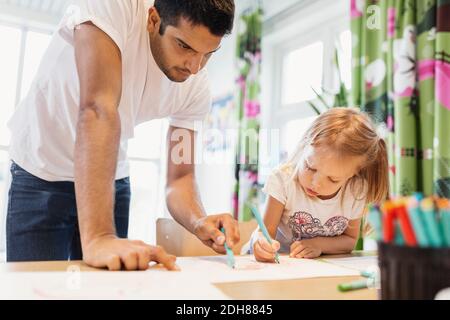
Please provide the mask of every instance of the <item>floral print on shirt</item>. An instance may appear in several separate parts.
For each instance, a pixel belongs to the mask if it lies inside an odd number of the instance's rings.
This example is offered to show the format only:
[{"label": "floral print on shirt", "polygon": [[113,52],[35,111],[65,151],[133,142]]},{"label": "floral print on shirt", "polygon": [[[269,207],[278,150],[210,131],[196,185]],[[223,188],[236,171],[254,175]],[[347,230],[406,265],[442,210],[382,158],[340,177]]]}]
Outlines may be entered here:
[{"label": "floral print on shirt", "polygon": [[315,218],[310,214],[306,212],[299,211],[289,218],[289,227],[291,228],[293,236],[293,241],[298,241],[302,239],[310,239],[316,237],[332,237],[341,235],[346,229],[350,220],[342,216],[335,216],[328,219],[323,225],[319,218]]}]

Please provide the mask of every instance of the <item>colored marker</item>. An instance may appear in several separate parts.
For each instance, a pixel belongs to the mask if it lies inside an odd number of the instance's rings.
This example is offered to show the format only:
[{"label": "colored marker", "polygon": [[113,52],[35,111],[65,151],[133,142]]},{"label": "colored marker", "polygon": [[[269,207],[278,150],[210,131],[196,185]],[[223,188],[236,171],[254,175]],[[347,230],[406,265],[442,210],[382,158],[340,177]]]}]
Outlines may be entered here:
[{"label": "colored marker", "polygon": [[427,233],[430,237],[430,242],[431,246],[435,247],[439,247],[443,245],[443,240],[441,236],[434,206],[433,200],[430,198],[426,198],[422,200],[421,205],[422,214],[424,221],[425,226],[427,230]]},{"label": "colored marker", "polygon": [[440,222],[441,232],[445,241],[446,246],[450,246],[450,201],[447,199],[441,199],[437,201],[437,205],[439,209],[440,217]]},{"label": "colored marker", "polygon": [[399,202],[396,208],[396,213],[398,218],[399,224],[405,243],[409,246],[417,246],[417,242],[415,234],[409,218],[407,210],[405,205],[402,200],[402,202]]},{"label": "colored marker", "polygon": [[[259,212],[257,208],[253,206],[251,206],[251,210],[256,219],[260,229],[262,233],[269,243],[270,244],[272,244],[272,240],[270,235],[263,221],[262,217]],[[275,261],[276,263],[280,263],[278,253],[276,253],[275,256]]]},{"label": "colored marker", "polygon": [[419,206],[419,199],[416,197],[410,197],[407,202],[408,214],[418,242],[421,247],[426,247],[430,245],[429,236],[427,235],[427,231],[425,227],[425,224],[423,220],[422,213]]},{"label": "colored marker", "polygon": [[367,271],[368,270],[364,271],[361,271],[360,275],[366,278],[375,278],[376,276],[377,275],[373,272],[371,271]]},{"label": "colored marker", "polygon": [[394,243],[397,245],[401,246],[405,245],[405,240],[403,236],[399,221],[395,219],[394,224]]},{"label": "colored marker", "polygon": [[378,208],[372,205],[369,205],[369,209],[368,220],[371,226],[374,228],[375,232],[375,237],[377,241],[381,241],[383,237],[383,232],[381,214]]},{"label": "colored marker", "polygon": [[395,233],[395,208],[392,202],[392,201],[387,200],[383,205],[381,209],[382,209],[383,213],[383,217],[382,219],[384,228],[383,229],[383,238],[384,242],[389,243],[393,242],[394,241]]},{"label": "colored marker", "polygon": [[[234,254],[230,247],[228,246],[226,242],[225,241],[224,246],[226,251],[227,257],[227,262],[230,267],[234,269],[235,267],[235,261]],[[223,228],[221,228],[221,232],[225,234],[225,229]]]},{"label": "colored marker", "polygon": [[360,280],[352,282],[340,284],[338,286],[338,290],[342,292],[346,292],[354,290],[364,289],[368,288],[368,280],[366,279],[364,280]]}]

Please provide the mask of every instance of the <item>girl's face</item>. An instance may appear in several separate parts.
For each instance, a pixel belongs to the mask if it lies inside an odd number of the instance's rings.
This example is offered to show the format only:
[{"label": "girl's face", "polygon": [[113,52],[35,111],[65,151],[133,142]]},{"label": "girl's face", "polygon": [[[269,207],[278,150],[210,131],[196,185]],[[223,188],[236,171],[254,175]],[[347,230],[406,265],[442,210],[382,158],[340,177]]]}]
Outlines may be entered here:
[{"label": "girl's face", "polygon": [[344,156],[340,155],[326,147],[321,147],[307,146],[298,164],[298,180],[307,195],[311,197],[317,197],[324,200],[333,198],[349,179],[356,175],[360,169],[365,159],[365,156]]}]

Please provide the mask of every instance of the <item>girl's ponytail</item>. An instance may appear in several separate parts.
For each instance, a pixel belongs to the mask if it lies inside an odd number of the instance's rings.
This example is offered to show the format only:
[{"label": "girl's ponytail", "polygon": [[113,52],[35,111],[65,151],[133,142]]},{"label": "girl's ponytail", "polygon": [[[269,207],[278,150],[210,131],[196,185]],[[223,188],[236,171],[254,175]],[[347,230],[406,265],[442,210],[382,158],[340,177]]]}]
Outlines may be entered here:
[{"label": "girl's ponytail", "polygon": [[389,167],[386,143],[382,138],[379,138],[376,148],[375,155],[375,159],[370,159],[371,163],[361,171],[362,177],[366,180],[368,188],[367,193],[367,203],[378,203],[382,202],[388,198],[389,194],[389,178],[388,173]]}]

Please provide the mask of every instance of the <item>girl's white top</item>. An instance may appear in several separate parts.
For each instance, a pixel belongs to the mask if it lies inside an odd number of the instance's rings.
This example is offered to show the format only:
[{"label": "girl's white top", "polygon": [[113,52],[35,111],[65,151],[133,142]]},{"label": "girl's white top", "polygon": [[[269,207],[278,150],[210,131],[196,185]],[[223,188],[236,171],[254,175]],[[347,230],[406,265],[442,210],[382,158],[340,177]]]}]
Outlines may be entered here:
[{"label": "girl's white top", "polygon": [[[308,196],[298,182],[297,177],[293,178],[294,172],[294,165],[286,164],[274,170],[269,176],[263,189],[263,192],[281,202],[284,206],[283,213],[277,231],[276,240],[280,242],[281,246],[280,252],[289,252],[290,245],[295,241],[317,237],[332,237],[342,235],[347,228],[349,221],[362,217],[366,202],[367,187],[361,188],[357,186],[353,188],[347,187],[343,196],[343,202],[341,200],[343,189],[341,189],[334,198],[326,200],[322,200],[316,197],[313,198]],[[357,189],[361,189],[361,194],[353,194],[359,190]],[[256,232],[252,238],[252,242],[255,240]]]}]

